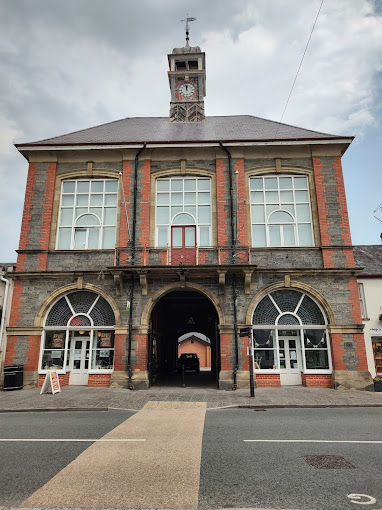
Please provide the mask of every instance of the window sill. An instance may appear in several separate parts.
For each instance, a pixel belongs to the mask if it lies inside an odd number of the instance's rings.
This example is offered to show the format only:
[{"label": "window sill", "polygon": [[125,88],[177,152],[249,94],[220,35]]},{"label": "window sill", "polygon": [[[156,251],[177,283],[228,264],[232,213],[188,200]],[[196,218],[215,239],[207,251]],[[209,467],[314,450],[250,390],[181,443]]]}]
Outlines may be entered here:
[{"label": "window sill", "polygon": [[308,375],[330,375],[332,374],[332,370],[330,369],[322,369],[319,368],[315,369],[307,369],[302,371],[303,374]]}]

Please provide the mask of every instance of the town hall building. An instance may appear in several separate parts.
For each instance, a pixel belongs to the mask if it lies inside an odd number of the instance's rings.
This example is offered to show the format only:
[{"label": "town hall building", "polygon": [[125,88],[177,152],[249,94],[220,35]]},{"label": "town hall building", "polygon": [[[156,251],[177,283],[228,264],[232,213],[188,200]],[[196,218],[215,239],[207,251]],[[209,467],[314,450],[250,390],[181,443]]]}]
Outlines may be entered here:
[{"label": "town hall building", "polygon": [[305,129],[250,116],[205,116],[204,104],[206,93],[206,60],[200,48],[190,46],[187,38],[185,47],[175,48],[169,56],[170,117],[129,118],[40,141],[15,145],[29,164],[21,232],[7,338],[5,365],[23,364],[25,389],[39,386],[50,369],[58,372],[61,384],[146,389],[177,372],[179,338],[192,332],[207,338],[210,343],[210,378],[217,387],[224,390],[249,387],[249,337],[239,333],[249,327],[253,332],[255,385],[260,386],[302,385],[311,387],[371,389],[373,381],[368,371],[357,285],[358,270],[354,263],[341,163],[341,157],[354,139]]}]

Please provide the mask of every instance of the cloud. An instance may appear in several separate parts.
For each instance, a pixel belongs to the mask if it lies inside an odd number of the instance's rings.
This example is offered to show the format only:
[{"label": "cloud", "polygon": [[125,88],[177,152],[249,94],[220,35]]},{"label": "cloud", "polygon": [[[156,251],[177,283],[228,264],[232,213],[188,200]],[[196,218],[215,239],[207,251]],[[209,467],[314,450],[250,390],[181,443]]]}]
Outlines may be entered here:
[{"label": "cloud", "polygon": [[[0,204],[4,258],[9,258],[17,244],[12,233],[19,228],[23,190],[25,183],[26,161],[13,149],[12,142],[27,142],[46,138],[130,116],[168,116],[170,96],[167,75],[167,53],[184,44],[184,25],[178,22],[185,17],[188,7],[176,0],[112,0],[67,0],[63,2],[19,0],[0,3],[1,30],[0,35],[0,130],[0,177],[14,196],[14,207],[2,200]],[[273,0],[213,0],[194,0],[189,15],[198,17],[191,25],[191,44],[200,46],[206,52],[207,72],[206,110],[208,115],[250,114],[279,121],[321,1]],[[354,134],[363,136],[380,125],[381,86],[382,20],[377,3],[367,0],[338,0],[324,3],[283,121],[287,123],[335,134]]]}]

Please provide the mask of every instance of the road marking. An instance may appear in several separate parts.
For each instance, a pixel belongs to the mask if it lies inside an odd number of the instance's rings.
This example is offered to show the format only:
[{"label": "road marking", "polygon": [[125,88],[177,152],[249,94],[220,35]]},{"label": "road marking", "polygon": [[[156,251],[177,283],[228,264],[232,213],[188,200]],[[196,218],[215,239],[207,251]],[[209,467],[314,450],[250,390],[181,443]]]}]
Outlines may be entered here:
[{"label": "road marking", "polygon": [[[364,494],[358,494],[354,493],[356,494],[350,494],[347,496],[350,500],[352,503],[366,505],[376,504],[376,500],[374,497]],[[362,499],[366,499],[366,501],[362,501]]]},{"label": "road marking", "polygon": [[382,444],[382,441],[376,440],[325,440],[291,439],[248,439],[243,442],[265,442],[270,443],[268,442],[281,443],[334,443],[367,444]]},{"label": "road marking", "polygon": [[60,439],[54,438],[50,439],[46,438],[24,438],[14,439],[16,438],[2,439],[1,437],[0,442],[143,442],[147,439],[121,439],[123,438],[115,439],[75,439],[77,438],[70,439],[66,438]]}]

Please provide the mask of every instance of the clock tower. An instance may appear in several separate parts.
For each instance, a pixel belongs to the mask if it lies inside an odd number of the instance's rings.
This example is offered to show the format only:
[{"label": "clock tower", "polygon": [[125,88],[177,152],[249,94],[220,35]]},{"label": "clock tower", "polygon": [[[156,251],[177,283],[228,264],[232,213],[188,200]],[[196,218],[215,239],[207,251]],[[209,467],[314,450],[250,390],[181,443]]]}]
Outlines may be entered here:
[{"label": "clock tower", "polygon": [[186,45],[181,48],[175,48],[172,53],[168,55],[169,67],[168,75],[171,94],[169,122],[196,122],[204,120],[205,116],[204,109],[204,96],[206,95],[205,74],[205,53],[201,51],[199,46],[193,47],[189,46],[188,37],[187,31]]}]

